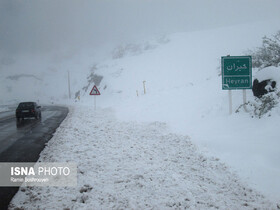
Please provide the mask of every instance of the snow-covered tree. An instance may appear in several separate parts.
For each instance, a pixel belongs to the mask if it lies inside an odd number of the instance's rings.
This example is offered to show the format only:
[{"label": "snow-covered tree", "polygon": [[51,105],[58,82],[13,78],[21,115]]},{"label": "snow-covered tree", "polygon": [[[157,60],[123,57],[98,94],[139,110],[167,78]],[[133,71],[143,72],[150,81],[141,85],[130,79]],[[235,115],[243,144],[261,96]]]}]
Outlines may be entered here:
[{"label": "snow-covered tree", "polygon": [[253,67],[261,69],[270,66],[276,66],[276,67],[280,65],[280,31],[279,31],[274,35],[273,34],[272,38],[266,37],[268,36],[263,37],[263,40],[262,47],[259,47],[255,52],[251,52],[253,61]]}]

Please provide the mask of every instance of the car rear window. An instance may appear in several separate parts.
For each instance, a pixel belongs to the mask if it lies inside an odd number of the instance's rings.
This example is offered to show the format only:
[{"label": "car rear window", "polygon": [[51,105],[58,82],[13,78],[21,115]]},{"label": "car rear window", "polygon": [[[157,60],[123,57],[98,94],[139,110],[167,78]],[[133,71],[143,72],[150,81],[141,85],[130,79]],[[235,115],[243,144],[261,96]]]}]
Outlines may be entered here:
[{"label": "car rear window", "polygon": [[34,107],[34,103],[20,103],[18,107],[18,108],[22,108],[20,109],[25,108],[33,108]]}]

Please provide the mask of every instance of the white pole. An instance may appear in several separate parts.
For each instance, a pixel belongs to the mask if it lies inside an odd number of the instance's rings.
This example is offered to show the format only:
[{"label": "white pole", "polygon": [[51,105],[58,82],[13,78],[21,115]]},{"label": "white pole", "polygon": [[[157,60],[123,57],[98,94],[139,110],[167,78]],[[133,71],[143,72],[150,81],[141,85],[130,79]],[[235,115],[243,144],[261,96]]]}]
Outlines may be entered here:
[{"label": "white pole", "polygon": [[231,116],[232,112],[232,91],[230,90],[228,91],[229,95],[229,113]]},{"label": "white pole", "polygon": [[70,74],[68,70],[68,89],[69,99],[71,99],[71,95],[70,86]]},{"label": "white pole", "polygon": [[245,112],[249,112],[248,111],[246,107],[246,100],[247,102],[246,97],[246,89],[243,89],[243,105]]},{"label": "white pole", "polygon": [[94,95],[94,110],[96,110],[96,95]]}]

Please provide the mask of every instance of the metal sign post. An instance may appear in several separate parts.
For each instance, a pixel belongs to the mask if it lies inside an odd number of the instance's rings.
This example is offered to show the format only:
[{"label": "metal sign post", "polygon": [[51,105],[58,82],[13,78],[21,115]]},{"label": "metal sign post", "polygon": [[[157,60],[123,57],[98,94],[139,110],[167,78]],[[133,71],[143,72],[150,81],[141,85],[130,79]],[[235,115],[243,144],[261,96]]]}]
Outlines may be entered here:
[{"label": "metal sign post", "polygon": [[143,81],[144,94],[146,94],[146,89],[145,85],[146,81]]},{"label": "metal sign post", "polygon": [[232,95],[231,90],[235,90],[242,89],[243,91],[243,97],[244,109],[247,113],[246,104],[246,89],[252,89],[252,57],[250,56],[224,56],[221,58],[222,76],[222,89],[225,90],[229,90],[229,112],[231,115],[232,111]]},{"label": "metal sign post", "polygon": [[228,91],[229,99],[229,113],[231,116],[232,112],[232,91],[230,90]]},{"label": "metal sign post", "polygon": [[94,110],[96,110],[96,95],[94,95]]},{"label": "metal sign post", "polygon": [[94,95],[94,110],[96,110],[96,95],[101,95],[97,87],[96,88],[95,84],[90,93],[90,95]]},{"label": "metal sign post", "polygon": [[246,105],[247,102],[246,97],[246,89],[243,89],[243,103],[244,111],[247,112],[248,112]]}]

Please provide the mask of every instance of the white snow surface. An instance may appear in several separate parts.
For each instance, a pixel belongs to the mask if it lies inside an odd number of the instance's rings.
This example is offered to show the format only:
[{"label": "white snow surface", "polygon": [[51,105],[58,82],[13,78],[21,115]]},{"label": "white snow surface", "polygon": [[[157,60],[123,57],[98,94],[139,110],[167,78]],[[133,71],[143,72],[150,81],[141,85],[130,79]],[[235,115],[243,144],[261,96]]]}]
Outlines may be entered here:
[{"label": "white snow surface", "polygon": [[[181,152],[182,159],[177,155],[178,162],[190,163],[183,158],[192,152],[188,150],[190,144],[196,145],[208,164],[214,164],[211,180],[222,177],[235,177],[240,186],[245,186],[241,182],[258,191],[273,203],[271,207],[269,203],[260,204],[263,199],[254,195],[256,206],[262,209],[274,209],[280,202],[280,147],[279,134],[280,108],[279,103],[270,113],[271,117],[253,118],[243,111],[229,115],[228,110],[228,92],[221,89],[220,58],[227,55],[237,56],[248,55],[247,50],[253,50],[261,46],[263,36],[270,36],[280,29],[280,21],[276,21],[260,22],[201,31],[172,34],[165,37],[134,45],[123,45],[124,53],[119,59],[112,59],[112,54],[103,52],[104,56],[96,57],[96,53],[83,53],[70,54],[63,59],[57,55],[50,57],[22,57],[9,66],[1,66],[0,91],[2,96],[0,103],[4,104],[8,101],[21,100],[38,100],[48,103],[67,103],[72,105],[74,100],[68,101],[67,73],[69,69],[72,93],[77,90],[81,90],[81,101],[77,100],[72,111],[42,154],[42,160],[63,162],[68,155],[69,162],[74,157],[85,174],[96,174],[95,168],[88,168],[84,165],[91,161],[91,151],[97,152],[95,159],[104,158],[98,164],[109,174],[106,164],[117,168],[117,158],[122,158],[121,154],[128,155],[129,151],[117,153],[114,158],[108,159],[93,147],[86,146],[88,137],[83,137],[87,133],[95,141],[94,135],[100,136],[104,145],[95,144],[96,148],[107,146],[111,142],[105,131],[111,127],[121,131],[110,135],[111,139],[115,134],[116,144],[123,147],[132,144],[131,152],[135,150],[133,138],[136,146],[143,141],[143,151],[156,143],[146,141],[147,130],[154,128],[172,150]],[[86,194],[103,195],[111,192],[113,196],[104,196],[104,208],[111,208],[109,201],[122,200],[126,191],[113,190],[110,183],[93,183],[94,179],[101,180],[107,177],[92,177],[85,175],[83,181],[79,178],[79,188],[90,184],[91,191]],[[65,189],[54,188],[46,189],[32,188],[18,193],[13,203],[21,206],[28,205],[30,198],[36,207],[36,199],[54,193],[57,197],[64,196],[62,190],[73,190],[73,199],[78,201],[82,193],[78,193],[79,189]],[[87,76],[91,73],[102,75],[103,79],[98,87],[102,95],[96,97],[99,110],[94,117],[90,118],[92,109],[82,106],[94,106],[94,97],[88,94],[94,84],[90,84],[87,91],[82,90],[87,84]],[[253,68],[253,78],[276,80],[278,91],[280,82],[280,67],[270,67],[259,71]],[[224,206],[217,202],[220,208],[234,209],[243,204],[240,188],[235,187],[241,197],[235,197],[237,203],[231,202],[231,197],[223,193]],[[156,188],[159,195],[150,206],[163,206],[170,201],[163,200],[164,193],[174,190],[170,185],[170,191],[166,187]],[[243,103],[241,91],[233,91],[233,112]],[[126,177],[119,180],[130,180],[130,182],[122,181],[119,185],[133,186],[136,182],[133,176],[139,173],[134,167],[135,173],[130,178],[127,172],[122,171]],[[195,200],[199,199],[194,192],[190,190],[194,194],[186,194],[191,204],[183,203],[184,198],[176,201],[194,207],[199,207]],[[143,204],[133,201],[133,195],[138,193],[135,187],[135,191],[128,193],[132,198],[128,203],[128,208],[141,208]],[[138,138],[131,137],[124,145],[125,133],[129,137],[133,126],[137,132],[142,129],[145,134],[140,134]],[[177,167],[178,171],[188,170],[187,165],[170,162],[168,170]],[[205,196],[219,195],[218,191],[212,191],[215,187],[210,186]],[[184,174],[176,180],[179,186],[185,186]],[[136,167],[128,157],[122,163],[125,169],[130,164]],[[247,100],[255,100],[251,90],[247,90]],[[151,156],[164,149],[159,145],[156,150],[151,148]],[[149,178],[141,173],[143,177],[141,184],[146,187]],[[152,197],[151,192],[147,190],[141,199]],[[63,205],[63,199],[58,199],[55,205]],[[143,93],[143,81],[146,81],[146,94]],[[101,206],[102,201],[96,201],[92,206]],[[153,167],[161,167],[166,161],[160,162]],[[220,162],[224,163],[229,169],[223,170]],[[72,205],[84,205],[85,208],[91,206],[77,202]],[[211,174],[210,167],[207,166],[207,176]],[[105,127],[106,121],[112,121],[110,126]],[[143,159],[143,165],[148,165],[148,160]],[[167,174],[162,176],[169,180],[171,176]],[[42,201],[40,205],[53,205]],[[52,151],[50,149],[52,144],[57,144]],[[166,138],[169,132],[174,138]],[[156,170],[154,176],[158,176],[160,170]],[[178,186],[174,192],[182,192]],[[204,208],[212,208],[206,202]],[[186,181],[191,187],[200,186],[195,184],[192,185]],[[103,130],[98,123],[104,123]],[[180,143],[172,144],[178,138]],[[73,157],[67,154],[71,149]],[[78,149],[88,149],[83,153]],[[19,75],[18,68],[24,73]],[[62,144],[66,137],[69,141]],[[113,152],[105,149],[106,154]],[[155,156],[152,161],[159,161]],[[161,142],[157,137],[154,141]],[[93,135],[94,129],[98,133]],[[217,157],[221,161],[214,161]],[[216,163],[220,175],[216,170]],[[91,125],[90,130],[86,125]],[[227,192],[233,192],[234,188]]]},{"label": "white snow surface", "polygon": [[77,106],[71,108],[69,115],[57,130],[54,136],[48,143],[41,155],[39,161],[46,162],[76,162],[78,166],[78,182],[77,187],[22,187],[10,203],[10,208],[39,209],[187,209],[273,209],[277,207],[260,194],[243,183],[224,163],[217,158],[205,156],[192,142],[189,136],[173,134],[165,123],[157,122],[148,123],[130,122],[124,122],[117,120],[112,109],[99,109],[95,111],[90,106]]},{"label": "white snow surface", "polygon": [[0,107],[0,112],[4,112],[8,111],[8,107]]}]

